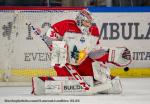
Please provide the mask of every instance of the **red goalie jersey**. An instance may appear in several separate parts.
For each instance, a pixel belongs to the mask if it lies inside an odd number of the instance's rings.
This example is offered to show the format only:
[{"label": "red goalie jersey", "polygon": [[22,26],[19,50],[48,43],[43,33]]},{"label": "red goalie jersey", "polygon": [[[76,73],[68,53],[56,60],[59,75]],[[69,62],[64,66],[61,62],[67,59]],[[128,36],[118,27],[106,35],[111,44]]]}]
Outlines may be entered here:
[{"label": "red goalie jersey", "polygon": [[[78,73],[82,76],[93,76],[92,62],[94,61],[107,62],[108,58],[108,52],[102,49],[98,48],[98,51],[95,47],[99,45],[99,41],[98,39],[99,35],[99,31],[96,25],[94,24],[93,24],[88,28],[82,30],[77,24],[77,22],[73,20],[63,20],[51,26],[51,28],[48,33],[47,36],[55,40],[63,39],[63,40],[67,41],[68,49],[69,47],[69,52],[71,59],[75,58],[74,55],[75,52],[79,52],[86,48],[88,52],[87,57],[79,64],[72,64],[72,62],[67,63],[70,64],[78,71]],[[58,76],[70,76],[70,74],[65,67],[59,67],[59,65],[55,65],[54,67],[56,71]],[[77,41],[74,41],[75,40]]]}]

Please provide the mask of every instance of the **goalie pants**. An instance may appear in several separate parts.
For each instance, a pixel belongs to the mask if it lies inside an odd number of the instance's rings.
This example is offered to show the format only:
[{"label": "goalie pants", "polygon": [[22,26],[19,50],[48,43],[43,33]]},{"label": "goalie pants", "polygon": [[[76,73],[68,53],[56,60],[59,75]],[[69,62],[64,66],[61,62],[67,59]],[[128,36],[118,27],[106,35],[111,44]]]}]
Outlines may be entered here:
[{"label": "goalie pants", "polygon": [[[92,64],[90,64],[94,61],[92,59],[88,58],[86,58],[84,62],[81,64],[76,66],[74,65],[71,66],[75,69],[76,69],[77,72],[82,76],[93,76]],[[71,75],[65,67],[61,67],[61,68],[57,65],[55,65],[54,68],[56,70],[57,74],[57,76],[71,76]]]},{"label": "goalie pants", "polygon": [[[94,60],[88,57],[79,65],[72,65],[73,68],[74,66],[74,70],[75,68],[77,72],[82,76],[94,76],[93,73],[92,62],[94,62]],[[56,70],[57,74],[57,76],[71,76],[71,75],[65,67],[61,67],[61,68],[57,65],[55,65],[54,68]],[[108,54],[107,54],[102,57],[96,60],[96,61],[105,62],[103,63],[107,62],[108,58]]]}]

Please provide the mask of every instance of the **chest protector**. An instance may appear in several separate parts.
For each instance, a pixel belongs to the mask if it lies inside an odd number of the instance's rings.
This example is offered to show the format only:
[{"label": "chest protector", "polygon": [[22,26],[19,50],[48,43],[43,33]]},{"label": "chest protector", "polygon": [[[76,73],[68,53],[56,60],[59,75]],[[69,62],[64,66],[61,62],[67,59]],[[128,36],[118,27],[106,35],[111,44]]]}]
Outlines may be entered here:
[{"label": "chest protector", "polygon": [[70,64],[74,65],[78,65],[82,63],[86,58],[87,57],[89,52],[96,46],[97,41],[97,37],[89,35],[84,35],[80,33],[76,33],[66,32],[64,37],[63,40],[66,41],[66,42],[68,46],[68,60]]}]

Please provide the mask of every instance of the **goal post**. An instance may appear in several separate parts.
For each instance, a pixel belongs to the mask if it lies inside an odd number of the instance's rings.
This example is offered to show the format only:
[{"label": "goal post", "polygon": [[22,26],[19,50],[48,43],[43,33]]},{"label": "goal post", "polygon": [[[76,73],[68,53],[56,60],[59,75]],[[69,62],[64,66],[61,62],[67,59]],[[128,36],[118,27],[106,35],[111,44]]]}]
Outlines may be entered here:
[{"label": "goal post", "polygon": [[[56,72],[55,71],[51,66],[50,61],[51,53],[49,49],[46,45],[36,34],[41,35],[45,35],[50,26],[55,23],[62,20],[67,19],[75,19],[75,17],[79,10],[84,9],[81,7],[72,8],[68,7],[59,7],[54,8],[44,7],[12,7],[8,6],[10,7],[0,7],[0,21],[1,19],[0,26],[0,45],[1,49],[0,54],[0,86],[16,86],[18,82],[18,86],[27,85],[23,82],[31,83],[31,78],[35,76],[57,76]],[[9,83],[13,83],[14,84],[9,84]]]}]

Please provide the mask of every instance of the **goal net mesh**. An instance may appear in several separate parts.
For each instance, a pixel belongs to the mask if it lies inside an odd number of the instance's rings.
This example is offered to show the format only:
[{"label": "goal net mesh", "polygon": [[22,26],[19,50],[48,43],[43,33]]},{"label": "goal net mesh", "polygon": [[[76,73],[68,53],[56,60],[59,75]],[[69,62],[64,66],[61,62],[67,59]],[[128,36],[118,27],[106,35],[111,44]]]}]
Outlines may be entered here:
[{"label": "goal net mesh", "polygon": [[[38,9],[38,10],[31,8],[31,11],[28,7],[27,11],[26,9],[21,10],[16,8],[15,10],[4,10],[6,9],[0,10],[0,28],[0,59],[0,83],[17,82],[31,82],[31,78],[34,76],[57,76],[57,75],[55,71],[50,65],[51,59],[50,61],[51,54],[48,47],[46,45],[37,35],[45,35],[50,26],[55,23],[65,19],[75,19],[75,17],[77,13],[80,9],[71,9],[67,8],[67,9],[56,8],[50,9],[51,8],[45,9]],[[7,83],[6,86],[8,85]]]}]

